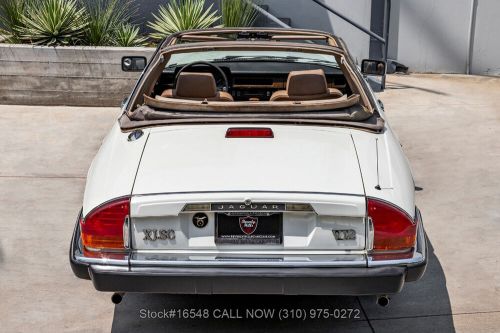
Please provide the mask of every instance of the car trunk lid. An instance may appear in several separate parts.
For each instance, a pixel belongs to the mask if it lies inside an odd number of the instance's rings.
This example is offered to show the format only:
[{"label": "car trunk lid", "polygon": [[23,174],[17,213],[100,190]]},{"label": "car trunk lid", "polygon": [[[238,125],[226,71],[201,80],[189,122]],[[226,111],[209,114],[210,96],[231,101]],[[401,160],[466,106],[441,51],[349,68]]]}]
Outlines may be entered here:
[{"label": "car trunk lid", "polygon": [[274,133],[274,138],[225,138],[228,126],[218,125],[202,126],[169,127],[152,129],[142,156],[133,190],[133,195],[141,195],[166,193],[251,191],[327,193],[364,195],[364,190],[355,149],[349,132],[343,129],[276,125],[270,126]]}]

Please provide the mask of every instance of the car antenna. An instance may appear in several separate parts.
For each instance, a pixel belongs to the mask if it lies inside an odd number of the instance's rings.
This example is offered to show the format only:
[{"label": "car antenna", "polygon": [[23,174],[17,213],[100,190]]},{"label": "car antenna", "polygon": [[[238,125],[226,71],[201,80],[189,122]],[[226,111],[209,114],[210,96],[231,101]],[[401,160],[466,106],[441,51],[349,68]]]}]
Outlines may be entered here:
[{"label": "car antenna", "polygon": [[375,187],[376,190],[381,190],[380,182],[379,169],[379,159],[378,142],[378,138],[376,138],[376,163],[377,181],[377,185]]}]

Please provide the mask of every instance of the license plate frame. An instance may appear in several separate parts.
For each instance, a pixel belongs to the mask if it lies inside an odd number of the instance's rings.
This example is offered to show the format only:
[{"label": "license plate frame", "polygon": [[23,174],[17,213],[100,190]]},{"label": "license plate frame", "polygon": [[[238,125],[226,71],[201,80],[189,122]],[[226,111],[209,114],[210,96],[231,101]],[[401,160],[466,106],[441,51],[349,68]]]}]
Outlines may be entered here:
[{"label": "license plate frame", "polygon": [[[215,229],[214,238],[216,244],[251,245],[280,245],[283,241],[283,213],[267,213],[245,212],[239,212],[237,213],[215,213]],[[257,219],[255,230],[249,234],[247,232],[251,231],[253,223],[253,219]],[[247,231],[246,233],[243,229]]]}]

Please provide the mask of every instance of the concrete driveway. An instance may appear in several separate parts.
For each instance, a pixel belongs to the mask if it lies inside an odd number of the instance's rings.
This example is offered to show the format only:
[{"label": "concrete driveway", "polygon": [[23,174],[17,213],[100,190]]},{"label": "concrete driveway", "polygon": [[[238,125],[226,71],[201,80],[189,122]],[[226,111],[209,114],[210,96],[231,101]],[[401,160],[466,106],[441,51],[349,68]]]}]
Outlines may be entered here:
[{"label": "concrete driveway", "polygon": [[[68,263],[68,247],[76,216],[81,204],[87,169],[102,139],[117,116],[118,109],[48,107],[0,106],[0,332],[43,332],[160,331],[177,332],[212,331],[369,332],[498,332],[500,328],[500,263],[497,251],[500,233],[500,78],[434,75],[390,76],[388,89],[379,96],[384,102],[391,125],[398,134],[412,165],[417,185],[424,189],[417,194],[417,202],[423,213],[426,228],[432,248],[428,270],[422,281],[406,285],[402,293],[394,296],[388,309],[377,307],[372,297],[183,296],[147,295],[128,294],[120,305],[114,306],[110,300],[110,294],[96,293],[90,282],[77,279],[73,276]],[[241,314],[247,309],[268,308],[272,309],[291,308],[311,309],[326,308],[351,308],[359,310],[361,318],[330,320],[269,320],[141,319],[141,310],[186,309],[239,309]]]}]

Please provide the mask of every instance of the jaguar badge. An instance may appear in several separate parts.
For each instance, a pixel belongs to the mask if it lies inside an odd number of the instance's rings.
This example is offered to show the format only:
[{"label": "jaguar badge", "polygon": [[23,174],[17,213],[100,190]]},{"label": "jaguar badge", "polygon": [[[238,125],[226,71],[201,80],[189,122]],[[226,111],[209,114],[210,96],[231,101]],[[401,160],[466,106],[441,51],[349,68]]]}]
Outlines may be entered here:
[{"label": "jaguar badge", "polygon": [[196,213],[193,217],[192,221],[195,226],[199,228],[204,228],[208,223],[208,216],[204,213]]}]

